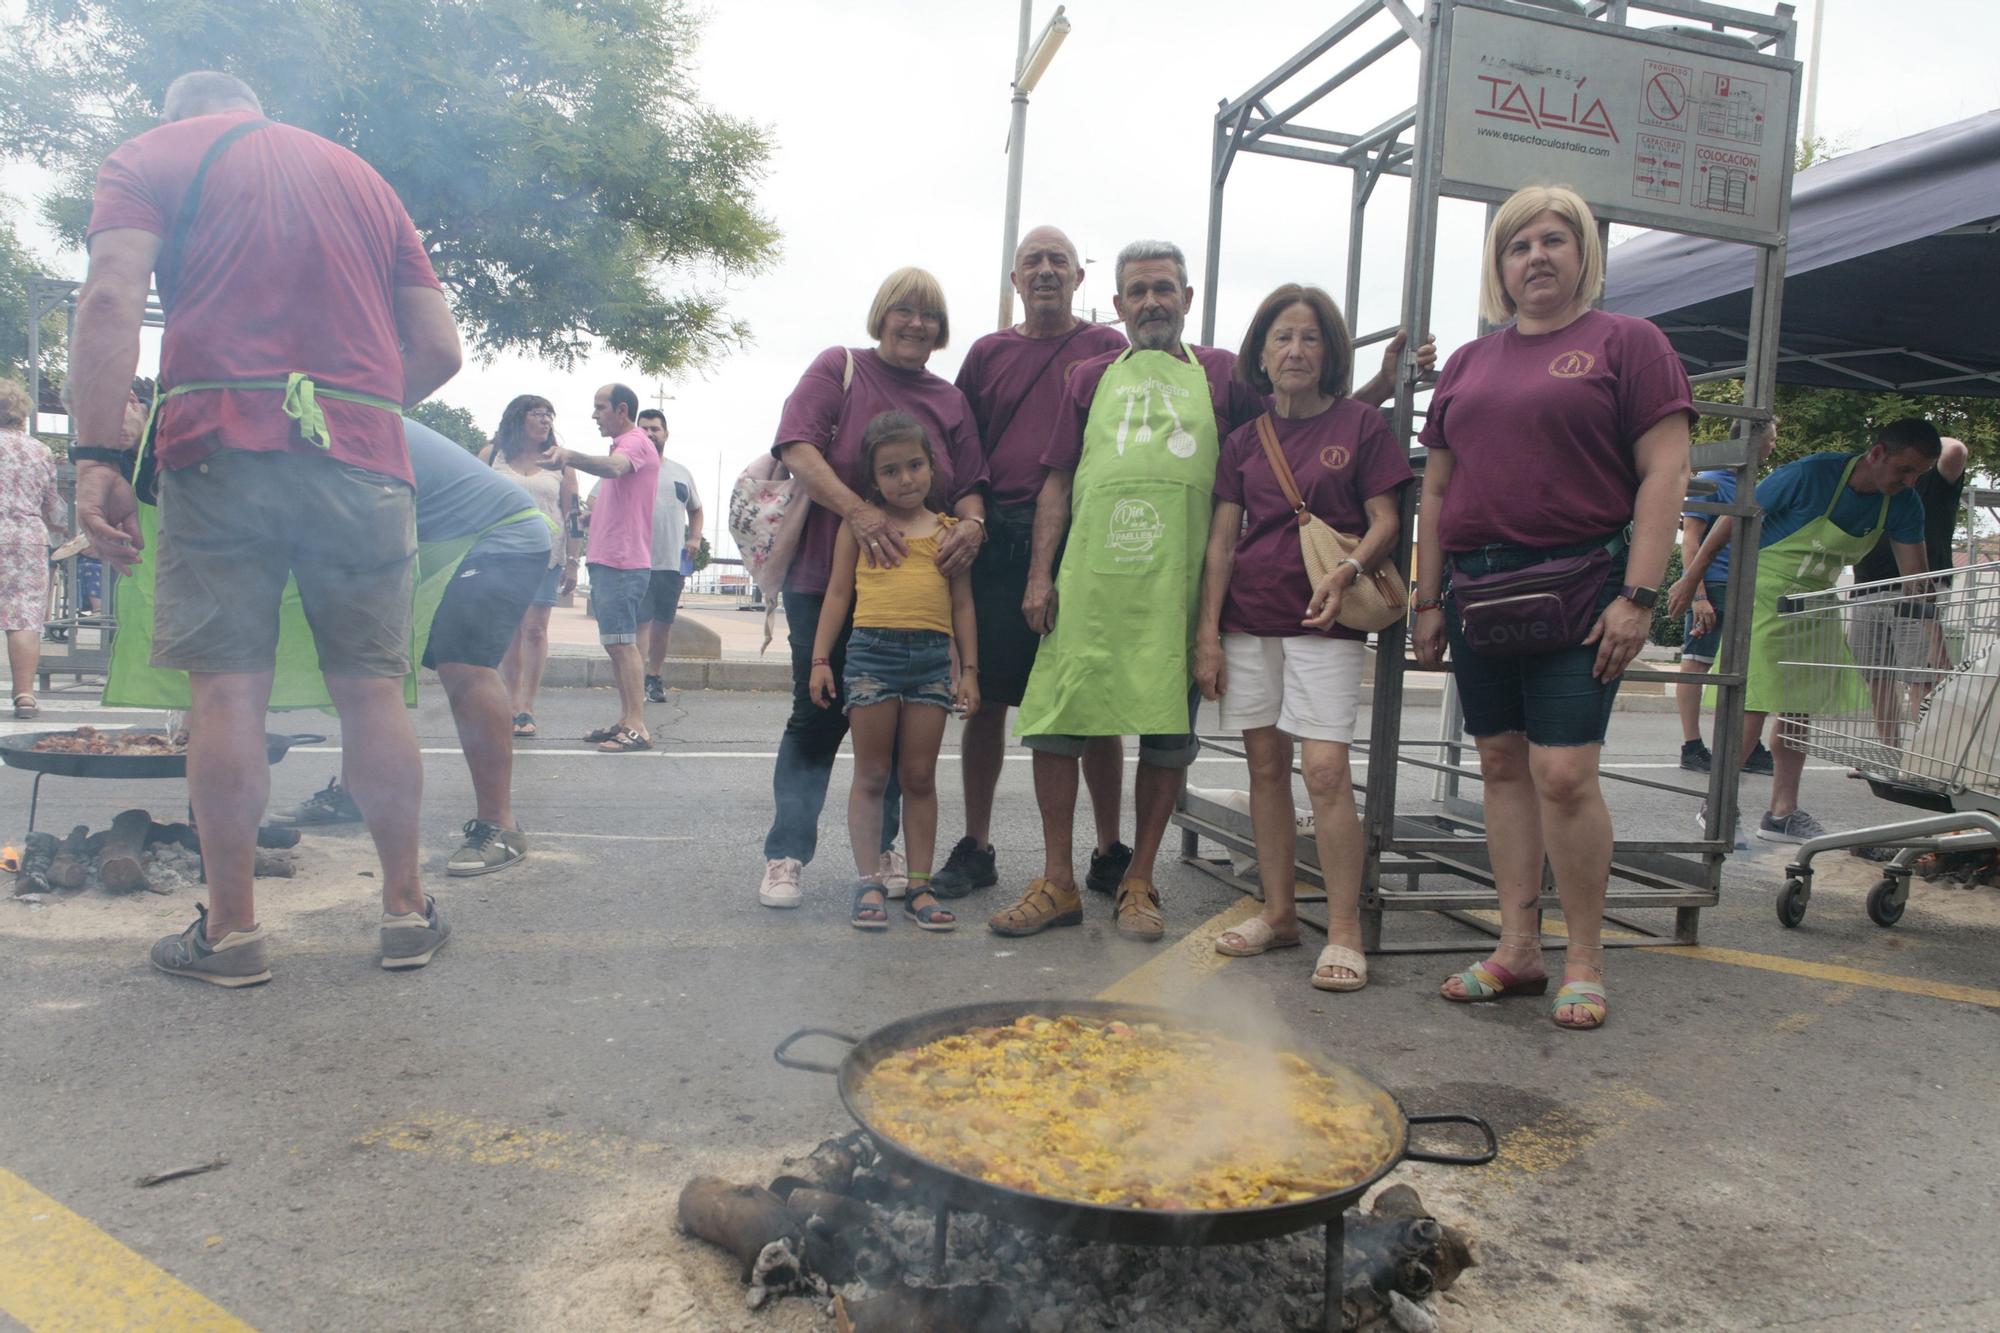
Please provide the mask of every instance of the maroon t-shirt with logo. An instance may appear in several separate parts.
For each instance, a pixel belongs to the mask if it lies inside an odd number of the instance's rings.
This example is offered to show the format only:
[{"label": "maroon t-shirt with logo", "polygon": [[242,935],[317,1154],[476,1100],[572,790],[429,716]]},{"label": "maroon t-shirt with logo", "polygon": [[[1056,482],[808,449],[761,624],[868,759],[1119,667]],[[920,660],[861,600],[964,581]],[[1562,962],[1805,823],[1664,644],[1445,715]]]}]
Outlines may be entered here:
[{"label": "maroon t-shirt with logo", "polygon": [[[161,377],[167,386],[202,381],[285,378],[303,372],[321,386],[361,392],[400,403],[406,386],[393,304],[395,288],[440,286],[410,218],[388,184],[353,152],[301,129],[273,123],[238,138],[211,166],[182,255],[179,287],[162,342]],[[199,162],[217,138],[255,113],[234,111],[167,123],[121,145],[101,166],[88,233],[131,227],[167,239]],[[264,451],[313,448],[300,439],[275,390],[196,391],[161,404],[156,440],[159,461],[169,469],[193,465],[218,448]],[[381,408],[320,396],[335,459],[414,484],[400,416]]]},{"label": "maroon t-shirt with logo", "polygon": [[[864,498],[873,493],[873,484],[861,474],[862,443],[869,422],[884,411],[905,411],[925,427],[933,453],[933,484],[929,499],[933,507],[947,509],[986,481],[985,462],[970,407],[957,387],[926,369],[904,370],[882,360],[875,348],[854,349],[852,382],[842,390],[846,349],[833,346],[815,358],[784,405],[773,449],[775,455],[787,443],[805,442],[821,450],[843,483]],[[829,582],[835,540],[842,518],[814,502],[811,506],[800,546],[787,575],[785,589],[802,594],[823,595]]]},{"label": "maroon t-shirt with logo", "polygon": [[1439,523],[1443,550],[1459,553],[1499,542],[1545,549],[1606,537],[1631,521],[1639,483],[1633,448],[1645,431],[1677,412],[1694,419],[1689,381],[1678,357],[1662,332],[1647,320],[1593,310],[1552,334],[1521,334],[1510,326],[1461,347],[1447,362],[1436,387],[1419,442],[1452,451],[1452,474]]},{"label": "maroon t-shirt with logo", "polygon": [[[1126,347],[1125,337],[1115,326],[1086,323],[1057,338],[1033,338],[1011,328],[983,336],[970,347],[955,382],[970,406],[986,449],[989,496],[998,505],[1021,505],[1035,502],[1047,472],[1040,459],[1062,405],[1065,385],[1077,364]],[[992,433],[996,424],[1005,428],[998,439]]]},{"label": "maroon t-shirt with logo", "polygon": [[[1085,428],[1098,385],[1120,352],[1108,352],[1078,365],[1071,374],[1041,459],[1044,468],[1074,472],[1082,457]],[[1196,346],[1191,349],[1209,384],[1218,440],[1224,439],[1238,426],[1255,419],[1267,407],[1263,397],[1236,375],[1237,355],[1219,348]]]},{"label": "maroon t-shirt with logo", "polygon": [[[1337,625],[1324,632],[1301,626],[1313,591],[1306,572],[1297,521],[1263,447],[1255,419],[1231,433],[1223,444],[1214,491],[1217,500],[1244,506],[1246,523],[1237,547],[1221,618],[1222,631],[1269,637],[1319,636],[1365,640],[1366,633]],[[1354,537],[1367,531],[1366,500],[1395,491],[1414,476],[1405,453],[1378,409],[1345,397],[1323,412],[1305,419],[1272,418],[1281,449],[1308,510],[1337,531]]]}]

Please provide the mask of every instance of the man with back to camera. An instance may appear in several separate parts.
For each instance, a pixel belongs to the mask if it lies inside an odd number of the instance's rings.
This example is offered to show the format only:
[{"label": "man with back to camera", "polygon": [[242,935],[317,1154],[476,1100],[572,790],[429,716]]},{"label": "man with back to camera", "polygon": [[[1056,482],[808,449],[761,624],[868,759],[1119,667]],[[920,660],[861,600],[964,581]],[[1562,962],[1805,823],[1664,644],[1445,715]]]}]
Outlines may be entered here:
[{"label": "man with back to camera", "polygon": [[[353,153],[314,134],[265,120],[255,94],[235,76],[206,70],[178,77],[165,96],[162,125],[120,146],[101,167],[87,237],[90,269],[76,306],[69,387],[75,404],[78,519],[96,554],[122,573],[156,561],[151,666],[190,675],[188,790],[201,835],[210,900],[189,928],[154,945],[151,962],[160,970],[234,988],[269,980],[265,934],[256,917],[252,876],[256,833],[270,789],[263,723],[276,674],[279,605],[288,577],[296,579],[348,750],[362,757],[353,791],[382,861],[381,965],[393,970],[425,966],[450,930],[418,874],[422,762],[404,700],[415,540],[411,473],[401,431],[401,409],[422,400],[456,373],[463,357],[449,311],[414,225],[389,186]],[[166,323],[161,348],[163,392],[150,451],[159,468],[158,540],[148,553],[119,429],[137,360],[147,294],[156,268]]]},{"label": "man with back to camera", "polygon": [[686,576],[690,574],[703,537],[704,513],[692,474],[683,464],[665,455],[669,430],[662,410],[649,408],[638,413],[638,424],[658,451],[661,461],[654,504],[651,543],[652,567],[647,595],[642,606],[639,639],[645,666],[645,693],[648,702],[665,703],[663,671],[671,628],[676,618]]},{"label": "man with back to camera", "polygon": [[[1937,461],[1943,446],[1934,425],[1907,417],[1880,428],[1866,452],[1819,452],[1779,468],[1757,486],[1756,499],[1763,512],[1745,695],[1744,742],[1747,753],[1770,713],[1778,713],[1771,802],[1757,832],[1766,841],[1802,843],[1826,833],[1816,819],[1797,807],[1806,754],[1796,738],[1805,716],[1849,713],[1869,706],[1853,670],[1789,669],[1785,662],[1820,662],[1833,667],[1853,665],[1824,661],[1834,648],[1803,618],[1786,621],[1779,614],[1780,598],[1818,594],[1833,587],[1844,567],[1863,558],[1885,534],[1904,577],[1925,574],[1924,513],[1912,485]],[[1713,527],[1687,569],[1669,592],[1669,610],[1677,615],[1686,609],[1710,564],[1731,538],[1734,521],[1725,515]]]},{"label": "man with back to camera", "polygon": [[592,605],[602,643],[613,665],[622,712],[618,722],[585,735],[603,753],[625,753],[651,748],[644,717],[643,667],[637,642],[642,612],[652,575],[651,541],[655,498],[661,455],[645,432],[634,423],[639,410],[636,393],[624,384],[608,384],[595,391],[592,415],[601,434],[613,441],[607,455],[586,455],[557,445],[544,454],[544,465],[555,470],[566,465],[603,479],[591,497],[587,553]]}]

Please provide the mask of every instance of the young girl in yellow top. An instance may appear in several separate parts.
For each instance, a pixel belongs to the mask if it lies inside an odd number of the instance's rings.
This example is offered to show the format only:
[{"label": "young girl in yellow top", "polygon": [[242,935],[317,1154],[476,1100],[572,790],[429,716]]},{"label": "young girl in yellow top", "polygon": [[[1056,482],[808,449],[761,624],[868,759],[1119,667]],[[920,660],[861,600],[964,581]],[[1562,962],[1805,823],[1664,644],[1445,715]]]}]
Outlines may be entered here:
[{"label": "young girl in yellow top", "polygon": [[[926,503],[932,483],[932,446],[921,424],[905,412],[885,412],[870,421],[863,439],[862,469],[890,523],[907,540],[907,554],[893,568],[863,564],[851,526],[839,530],[813,650],[810,692],[817,705],[829,708],[843,693],[853,741],[854,775],[848,806],[849,831],[859,874],[849,921],[858,930],[884,930],[889,924],[879,862],[883,799],[893,762],[901,785],[909,885],[903,909],[923,930],[948,931],[957,923],[929,890],[936,832],[935,769],[949,710],[955,705],[967,717],[979,708],[974,612],[967,574],[946,578],[935,566],[939,539],[955,519],[933,512]],[[845,652],[845,688],[837,693],[830,660],[852,606],[854,624]],[[954,691],[951,652],[955,639],[961,665]]]}]

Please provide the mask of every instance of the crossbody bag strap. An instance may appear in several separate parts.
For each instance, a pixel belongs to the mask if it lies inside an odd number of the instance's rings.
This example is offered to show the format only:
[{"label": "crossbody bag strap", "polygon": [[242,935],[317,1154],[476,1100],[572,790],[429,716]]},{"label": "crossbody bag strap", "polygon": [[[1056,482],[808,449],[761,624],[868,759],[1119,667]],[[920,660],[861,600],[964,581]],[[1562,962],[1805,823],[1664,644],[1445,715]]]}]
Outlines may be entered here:
[{"label": "crossbody bag strap", "polygon": [[[989,458],[1028,395],[1024,394],[1008,406],[986,433],[984,448]],[[1089,324],[1081,323],[1062,337],[1028,381],[1028,394],[1032,392],[1060,356],[1064,348]]]},{"label": "crossbody bag strap", "polygon": [[1308,513],[1289,466],[1283,454],[1268,411],[1257,419],[1256,426],[1261,445],[1283,492],[1301,527],[1307,521]]},{"label": "crossbody bag strap", "polygon": [[185,191],[172,229],[156,260],[156,284],[163,310],[170,308],[177,297],[181,269],[187,238],[199,209],[206,177],[211,167],[236,140],[272,123],[267,119],[257,118],[243,122],[222,133],[209,147],[201,159]]}]

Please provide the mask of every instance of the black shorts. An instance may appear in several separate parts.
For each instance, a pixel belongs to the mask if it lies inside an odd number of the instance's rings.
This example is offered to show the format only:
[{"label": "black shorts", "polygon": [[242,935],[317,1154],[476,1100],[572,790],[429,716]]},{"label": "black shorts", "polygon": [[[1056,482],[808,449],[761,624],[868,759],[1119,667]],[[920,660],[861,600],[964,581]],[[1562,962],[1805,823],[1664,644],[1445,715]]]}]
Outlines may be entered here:
[{"label": "black shorts", "polygon": [[684,583],[684,576],[677,570],[655,569],[651,571],[649,584],[641,606],[641,620],[670,625],[676,617]]},{"label": "black shorts", "polygon": [[433,668],[442,662],[491,668],[499,665],[546,573],[548,558],[546,552],[484,554],[475,546],[451,578],[434,617],[422,661],[423,666]]},{"label": "black shorts", "polygon": [[1029,571],[1034,504],[1014,506],[988,505],[987,539],[971,569],[969,580],[976,620],[982,703],[1013,707],[1021,703],[1042,637],[1029,627],[1021,609]]}]

